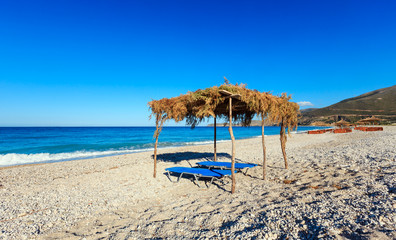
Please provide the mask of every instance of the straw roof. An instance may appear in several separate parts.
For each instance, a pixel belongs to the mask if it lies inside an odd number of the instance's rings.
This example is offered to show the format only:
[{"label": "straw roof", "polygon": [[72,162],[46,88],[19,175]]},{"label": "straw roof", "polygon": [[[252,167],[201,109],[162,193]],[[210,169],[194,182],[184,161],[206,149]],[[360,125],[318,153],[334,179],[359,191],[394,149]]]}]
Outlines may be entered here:
[{"label": "straw roof", "polygon": [[373,116],[372,117],[363,119],[363,120],[358,121],[360,122],[378,122],[382,120],[382,119],[377,118]]},{"label": "straw roof", "polygon": [[299,107],[297,103],[290,102],[291,97],[284,94],[280,97],[275,96],[267,92],[260,92],[256,90],[247,89],[245,85],[242,85],[226,83],[218,87],[216,86],[193,92],[189,92],[186,94],[171,98],[165,98],[158,100],[153,100],[147,104],[152,112],[151,117],[156,116],[156,123],[162,123],[168,120],[172,119],[177,122],[186,119],[187,125],[194,127],[208,117],[215,117],[228,119],[228,98],[233,97],[232,112],[233,123],[239,123],[243,126],[248,126],[255,115],[265,116],[268,114],[271,120],[279,124],[283,121],[289,131],[297,126]]},{"label": "straw roof", "polygon": [[314,122],[313,122],[309,125],[314,126],[331,126],[331,125],[322,121],[316,121]]},{"label": "straw roof", "polygon": [[350,124],[350,123],[342,119],[334,124],[338,125],[336,126],[349,126]]},{"label": "straw roof", "polygon": [[360,120],[355,123],[359,124],[366,124],[369,122],[362,120]]}]

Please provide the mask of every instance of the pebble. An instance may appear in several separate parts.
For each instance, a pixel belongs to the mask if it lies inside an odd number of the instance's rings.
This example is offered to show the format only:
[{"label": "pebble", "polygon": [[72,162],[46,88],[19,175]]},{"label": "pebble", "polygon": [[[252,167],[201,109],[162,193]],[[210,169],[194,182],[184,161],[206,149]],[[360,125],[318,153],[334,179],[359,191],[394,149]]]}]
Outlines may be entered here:
[{"label": "pebble", "polygon": [[[168,206],[167,214],[164,221],[149,221],[156,217],[160,210],[145,206],[148,211],[136,215],[136,219],[132,220],[112,233],[105,230],[97,231],[117,240],[117,234],[126,233],[130,239],[156,238],[175,239],[216,239],[220,238],[235,239],[336,239],[341,236],[353,236],[359,232],[365,234],[372,231],[391,233],[385,229],[395,229],[396,215],[395,195],[389,189],[396,185],[396,166],[383,159],[396,159],[396,151],[394,144],[396,140],[396,133],[384,131],[355,139],[351,136],[337,136],[340,140],[325,146],[319,146],[313,150],[288,147],[288,151],[293,154],[292,160],[304,165],[308,172],[325,171],[323,166],[346,166],[353,171],[332,175],[334,183],[340,186],[350,186],[338,189],[322,181],[326,174],[319,175],[310,184],[317,182],[323,188],[315,189],[301,189],[307,184],[299,179],[296,184],[286,184],[268,180],[266,184],[254,185],[255,194],[243,189],[245,183],[239,182],[237,194],[231,196],[219,189],[209,190],[221,195],[208,196],[206,204],[211,206],[214,210],[195,213],[196,206],[193,201],[189,202],[187,198],[180,198],[180,203]],[[10,192],[2,192],[0,196],[0,220],[12,219],[15,215],[20,217],[20,220],[0,222],[1,238],[8,239],[27,239],[59,229],[65,229],[93,214],[108,210],[113,206],[115,210],[124,197],[122,193],[114,194],[105,204],[100,197],[91,194],[75,195],[71,192],[54,189],[42,191],[38,188],[34,194],[26,195]],[[270,179],[296,179],[301,172],[295,172],[292,168],[287,171],[279,170],[276,176],[269,176]],[[35,182],[47,175],[35,173],[35,177],[27,185],[34,188]],[[95,227],[105,227],[105,221],[99,220],[91,222]],[[291,189],[281,191],[276,197],[266,196],[273,192],[286,187]],[[382,168],[380,179],[371,173],[377,168]],[[142,194],[147,194],[148,198],[159,190],[146,193],[142,190]],[[192,194],[191,198],[199,199],[203,196]],[[88,239],[100,238],[93,233]],[[368,174],[362,174],[362,169],[368,170]],[[70,182],[74,177],[70,170]],[[16,173],[11,179],[18,179]],[[343,145],[342,139],[349,144]],[[11,181],[7,187],[12,187]],[[248,174],[254,174],[253,170]],[[289,165],[294,166],[292,161]]]}]

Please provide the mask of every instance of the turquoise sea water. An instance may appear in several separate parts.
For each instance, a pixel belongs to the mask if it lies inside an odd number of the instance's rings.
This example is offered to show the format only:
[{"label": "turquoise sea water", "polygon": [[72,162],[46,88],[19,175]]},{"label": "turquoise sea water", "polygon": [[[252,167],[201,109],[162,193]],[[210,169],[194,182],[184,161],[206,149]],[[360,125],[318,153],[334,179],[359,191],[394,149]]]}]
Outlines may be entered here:
[{"label": "turquoise sea water", "polygon": [[[153,149],[154,143],[153,134],[156,127],[0,127],[0,166],[5,166],[44,162],[64,161],[122,154],[144,151],[149,151]],[[169,147],[213,143],[213,127],[196,127],[194,130],[189,127],[164,127],[159,139],[159,147]],[[236,139],[240,139],[261,136],[261,127],[233,127],[234,133]],[[217,141],[228,141],[230,138],[227,127],[217,127]],[[279,134],[279,127],[265,127],[265,135],[271,135]],[[297,132],[301,132],[314,129],[320,129],[320,127],[299,127]]]}]

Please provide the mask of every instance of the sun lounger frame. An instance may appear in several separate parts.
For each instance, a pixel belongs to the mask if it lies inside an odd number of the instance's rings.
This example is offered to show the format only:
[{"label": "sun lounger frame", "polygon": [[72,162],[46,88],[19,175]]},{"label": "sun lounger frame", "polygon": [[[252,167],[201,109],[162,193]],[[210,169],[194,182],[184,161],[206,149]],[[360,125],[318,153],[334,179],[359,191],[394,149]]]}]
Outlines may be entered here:
[{"label": "sun lounger frame", "polygon": [[[207,188],[208,188],[212,185],[215,180],[222,181],[223,184],[226,184],[230,182],[226,181],[228,182],[223,181],[223,178],[230,178],[230,174],[224,174],[217,172],[213,172],[221,176],[211,176],[205,175],[198,173],[184,172],[180,172],[169,170],[173,168],[167,168],[166,170],[165,168],[168,179],[172,182],[175,183],[179,182],[181,177],[184,175],[189,175],[193,176],[193,182],[196,183],[197,186],[201,188],[201,184],[200,186],[199,181],[202,178],[210,178],[210,183],[208,186],[207,181],[205,183]],[[170,176],[171,173],[175,174],[179,174],[176,181],[172,180]],[[203,169],[208,170],[205,168],[190,168],[193,169]],[[221,170],[219,171],[223,171],[225,170]],[[184,168],[187,169],[189,168]]]},{"label": "sun lounger frame", "polygon": [[[196,164],[202,167],[206,167],[209,169],[214,169],[218,168],[222,170],[229,169],[231,169],[231,162],[225,162],[207,161],[197,162]],[[241,172],[246,175],[249,169],[253,167],[257,166],[257,164],[247,163],[235,163],[235,170]],[[246,169],[246,170],[244,173],[243,170]]]}]

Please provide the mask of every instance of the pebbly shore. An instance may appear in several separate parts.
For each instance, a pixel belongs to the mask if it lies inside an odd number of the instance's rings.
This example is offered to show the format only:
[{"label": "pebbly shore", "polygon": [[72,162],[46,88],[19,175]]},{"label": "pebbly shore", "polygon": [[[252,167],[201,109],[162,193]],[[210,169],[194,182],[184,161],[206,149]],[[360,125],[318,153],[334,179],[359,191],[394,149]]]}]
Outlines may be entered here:
[{"label": "pebbly shore", "polygon": [[[158,176],[154,179],[152,175],[152,152],[147,152],[94,159],[4,168],[0,169],[0,239],[131,239],[154,238],[185,239],[332,239],[396,239],[396,127],[385,127],[383,132],[355,132],[344,134],[325,133],[320,135],[294,134],[288,138],[287,150],[290,168],[285,170],[278,136],[266,136],[268,159],[268,180],[262,180],[262,160],[261,137],[236,141],[236,161],[260,164],[245,174],[237,173],[236,193],[230,194],[230,184],[215,183],[209,189],[197,187],[190,179],[183,179],[178,183],[171,183],[164,173],[166,167],[179,166],[195,166],[196,162],[213,158],[213,145],[208,145],[163,149],[159,150]],[[218,143],[219,160],[229,161],[232,145],[228,142]]]}]

